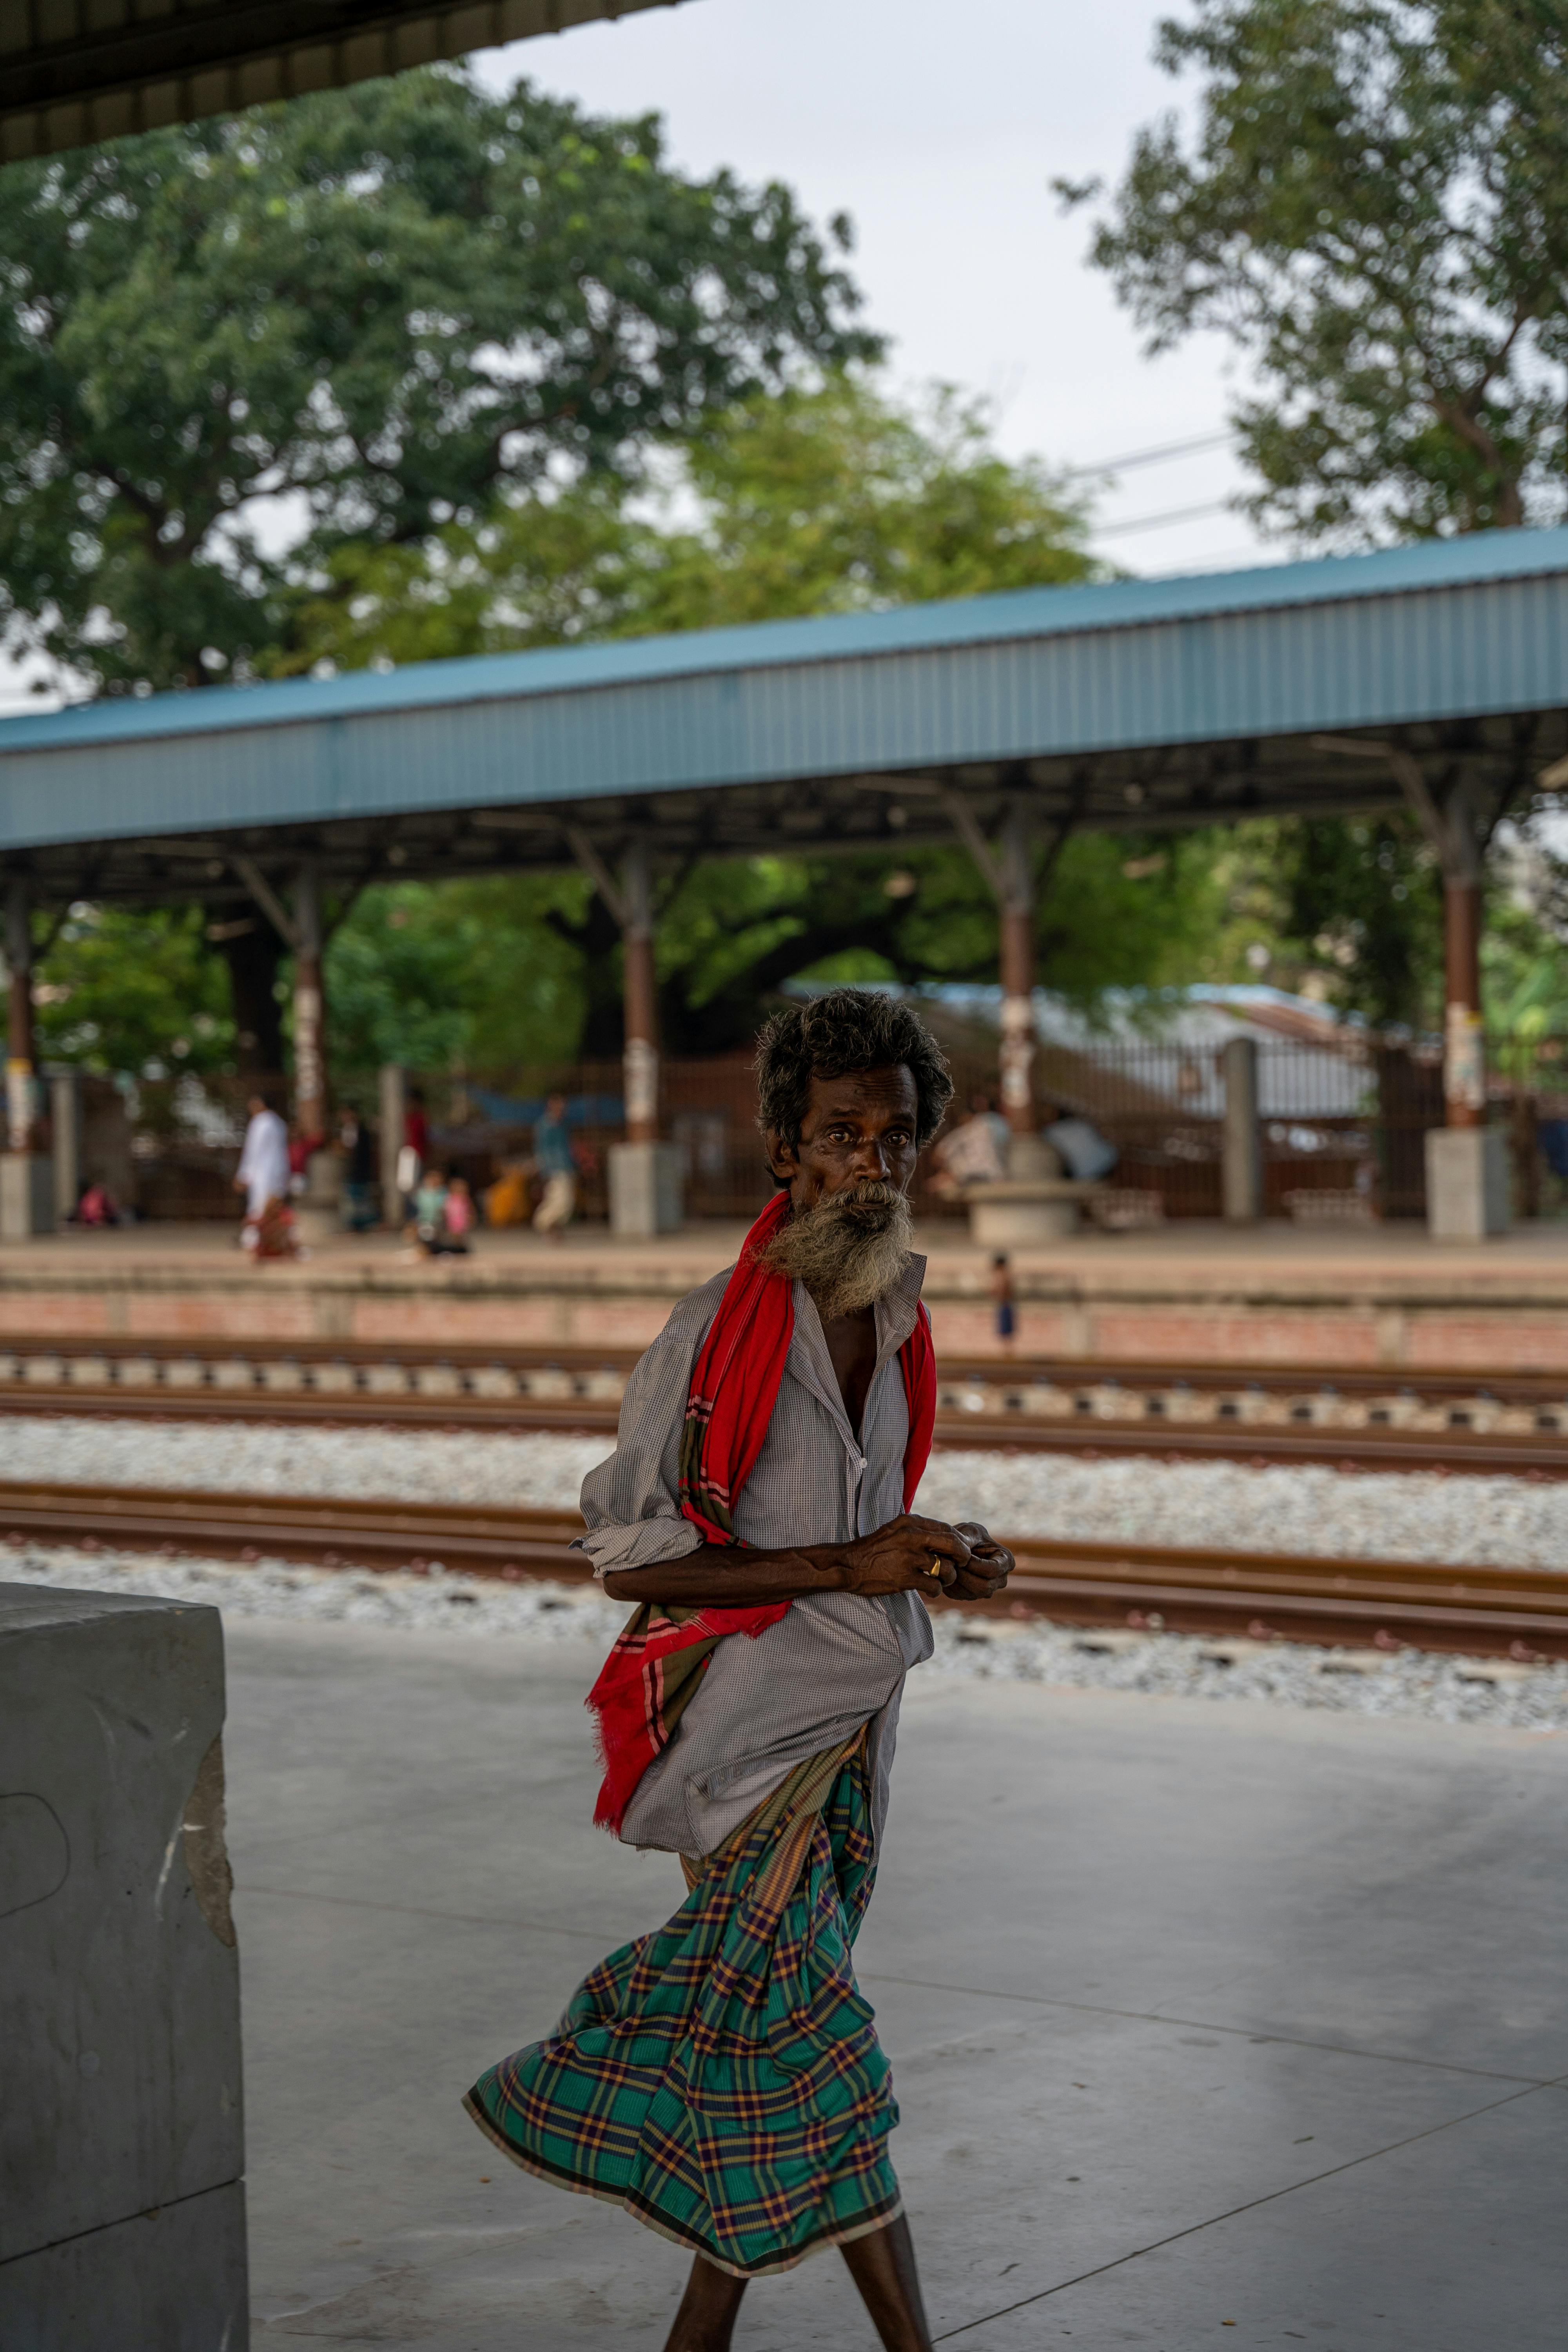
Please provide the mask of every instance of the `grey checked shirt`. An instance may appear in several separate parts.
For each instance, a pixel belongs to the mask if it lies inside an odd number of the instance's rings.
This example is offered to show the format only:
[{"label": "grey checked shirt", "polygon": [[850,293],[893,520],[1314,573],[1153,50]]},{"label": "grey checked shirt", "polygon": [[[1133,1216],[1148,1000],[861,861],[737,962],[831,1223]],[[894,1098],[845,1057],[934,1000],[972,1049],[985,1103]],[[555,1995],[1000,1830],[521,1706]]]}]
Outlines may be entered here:
[{"label": "grey checked shirt", "polygon": [[[667,1751],[647,1769],[626,1814],[622,1834],[628,1843],[698,1855],[713,1851],[798,1762],[870,1724],[874,1833],[881,1839],[900,1697],[906,1669],[931,1655],[931,1626],[920,1596],[823,1592],[794,1601],[784,1618],[754,1639],[741,1634],[721,1642]],[[846,1540],[871,1532],[900,1513],[908,1413],[898,1352],[913,1328],[926,1260],[916,1255],[876,1311],[877,1356],[858,1442],[847,1415],[816,1306],[802,1284],[795,1284],[795,1328],[768,1437],[734,1510],[736,1531],[750,1545],[764,1549]],[[581,1495],[587,1534],[579,1541],[599,1574],[679,1558],[700,1548],[700,1533],[679,1510],[679,1452],[693,1363],[733,1270],[728,1268],[683,1300],[632,1374],[623,1401],[616,1453],[587,1475]]]}]

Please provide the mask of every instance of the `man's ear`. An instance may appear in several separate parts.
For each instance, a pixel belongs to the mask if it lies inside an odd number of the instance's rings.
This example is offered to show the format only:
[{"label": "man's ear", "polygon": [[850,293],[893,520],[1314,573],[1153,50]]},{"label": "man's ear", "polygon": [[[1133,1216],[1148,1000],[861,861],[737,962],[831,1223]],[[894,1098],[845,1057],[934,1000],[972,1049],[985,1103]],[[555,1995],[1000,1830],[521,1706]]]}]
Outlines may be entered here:
[{"label": "man's ear", "polygon": [[777,1130],[767,1130],[763,1136],[767,1160],[771,1173],[782,1181],[792,1181],[799,1168],[798,1146],[789,1143]]}]

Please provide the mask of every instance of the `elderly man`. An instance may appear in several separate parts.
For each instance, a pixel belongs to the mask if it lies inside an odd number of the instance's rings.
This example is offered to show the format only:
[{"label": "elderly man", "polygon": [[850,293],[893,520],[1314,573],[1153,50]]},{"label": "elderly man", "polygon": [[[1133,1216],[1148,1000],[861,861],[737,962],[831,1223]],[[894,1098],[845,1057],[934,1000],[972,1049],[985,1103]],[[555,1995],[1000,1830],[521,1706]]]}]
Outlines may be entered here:
[{"label": "elderly man", "polygon": [[885,2347],[918,2352],[930,2346],[910,2239],[886,2142],[898,2116],[870,2009],[855,1984],[850,1948],[872,1888],[903,1675],[932,1649],[922,1591],[990,1597],[1014,1564],[984,1530],[910,1515],[935,1417],[934,1364],[907,1197],[919,1150],[938,1127],[952,1088],[940,1051],[906,1005],[845,989],[771,1021],[757,1055],[760,1118],[777,1192],[732,1267],[682,1302],[628,1382],[616,1454],[584,1481],[584,1544],[608,1591],[637,1605],[595,1688],[606,1769],[597,1818],[628,1843],[679,1853],[689,1895],[668,1926],[616,1952],[586,1979],[553,2033],[482,2076],[466,2102],[475,2119],[516,2162],[564,2186],[613,2200],[697,2256],[666,2352],[723,2352],[747,2282],[837,2243]]}]

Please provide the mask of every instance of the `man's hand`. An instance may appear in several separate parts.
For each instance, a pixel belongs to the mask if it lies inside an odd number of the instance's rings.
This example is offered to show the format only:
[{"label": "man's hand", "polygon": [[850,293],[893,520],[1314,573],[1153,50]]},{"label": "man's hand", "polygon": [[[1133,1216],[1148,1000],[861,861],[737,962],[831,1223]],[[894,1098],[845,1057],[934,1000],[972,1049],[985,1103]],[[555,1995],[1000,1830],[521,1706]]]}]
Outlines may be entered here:
[{"label": "man's hand", "polygon": [[844,1547],[839,1554],[843,1589],[875,1597],[911,1589],[932,1594],[957,1589],[957,1580],[971,1565],[971,1550],[963,1531],[934,1519],[904,1514],[866,1537]]},{"label": "man's hand", "polygon": [[952,1590],[953,1598],[990,1600],[1004,1587],[1016,1564],[1012,1552],[990,1538],[987,1530],[977,1523],[962,1523],[952,1531],[966,1541],[970,1555],[968,1562],[960,1569]]}]

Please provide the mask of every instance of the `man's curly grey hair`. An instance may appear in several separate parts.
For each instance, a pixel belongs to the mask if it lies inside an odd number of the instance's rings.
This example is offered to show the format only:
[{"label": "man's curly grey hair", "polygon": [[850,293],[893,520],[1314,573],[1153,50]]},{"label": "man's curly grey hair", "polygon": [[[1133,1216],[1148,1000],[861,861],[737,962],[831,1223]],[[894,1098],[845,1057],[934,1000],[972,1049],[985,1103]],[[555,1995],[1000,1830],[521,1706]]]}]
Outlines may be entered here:
[{"label": "man's curly grey hair", "polygon": [[917,1096],[917,1143],[923,1147],[938,1130],[954,1090],[947,1060],[924,1024],[908,1004],[884,992],[847,987],[836,989],[771,1016],[760,1034],[755,1063],[759,1128],[798,1146],[814,1076],[824,1079],[901,1065],[910,1068]]}]

